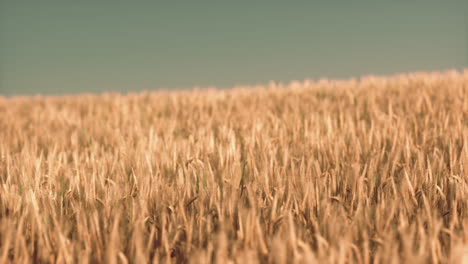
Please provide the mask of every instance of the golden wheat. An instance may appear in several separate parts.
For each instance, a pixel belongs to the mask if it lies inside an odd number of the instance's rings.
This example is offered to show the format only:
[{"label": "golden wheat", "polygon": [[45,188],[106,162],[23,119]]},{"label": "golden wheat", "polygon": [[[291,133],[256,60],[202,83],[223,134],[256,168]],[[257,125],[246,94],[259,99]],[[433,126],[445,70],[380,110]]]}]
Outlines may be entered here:
[{"label": "golden wheat", "polygon": [[294,82],[286,86],[272,83],[264,87],[239,87],[228,91],[214,90],[68,96],[0,98],[0,262],[25,263],[258,263],[460,263],[468,259],[468,71],[441,73],[416,73],[385,78],[371,76],[357,81]]}]

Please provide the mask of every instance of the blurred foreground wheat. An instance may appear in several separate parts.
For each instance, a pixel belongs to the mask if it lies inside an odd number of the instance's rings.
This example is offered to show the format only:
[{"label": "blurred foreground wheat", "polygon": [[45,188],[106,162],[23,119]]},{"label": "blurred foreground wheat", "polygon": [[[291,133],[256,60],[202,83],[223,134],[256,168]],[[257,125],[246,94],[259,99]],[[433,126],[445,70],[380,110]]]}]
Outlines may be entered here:
[{"label": "blurred foreground wheat", "polygon": [[0,262],[25,263],[165,263],[169,262],[184,263],[396,263],[460,263],[468,259],[468,71],[439,73],[417,73],[386,78],[368,77],[358,81],[295,82],[285,86],[271,84],[264,87],[237,88],[227,91],[155,92],[123,95],[115,94],[68,96],[0,98]]}]

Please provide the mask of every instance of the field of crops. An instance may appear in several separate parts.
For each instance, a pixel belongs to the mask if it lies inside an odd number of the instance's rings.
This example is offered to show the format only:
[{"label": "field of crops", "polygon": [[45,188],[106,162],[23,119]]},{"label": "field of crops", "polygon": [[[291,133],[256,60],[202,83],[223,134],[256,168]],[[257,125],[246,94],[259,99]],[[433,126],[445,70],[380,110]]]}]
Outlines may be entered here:
[{"label": "field of crops", "polygon": [[123,95],[117,94],[0,98],[0,263],[187,263],[460,263],[468,260],[468,71],[439,73],[415,73],[384,78],[367,77],[357,81],[304,81],[283,85],[272,83],[262,87],[239,87],[229,90],[159,91]]}]

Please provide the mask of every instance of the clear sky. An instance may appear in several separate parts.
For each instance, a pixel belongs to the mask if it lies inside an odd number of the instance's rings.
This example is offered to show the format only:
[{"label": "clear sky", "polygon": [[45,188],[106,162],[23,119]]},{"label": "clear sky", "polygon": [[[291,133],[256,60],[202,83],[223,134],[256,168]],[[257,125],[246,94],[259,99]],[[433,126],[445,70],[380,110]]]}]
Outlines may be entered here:
[{"label": "clear sky", "polygon": [[370,74],[389,74],[412,71],[428,71],[468,67],[468,1],[391,0],[381,1],[309,1],[305,2],[281,1],[158,1],[100,1],[0,0],[0,94],[56,94],[113,91],[125,92],[163,88],[170,89],[213,86],[228,88],[235,85],[266,83],[270,80],[285,82],[310,78],[347,78]]}]

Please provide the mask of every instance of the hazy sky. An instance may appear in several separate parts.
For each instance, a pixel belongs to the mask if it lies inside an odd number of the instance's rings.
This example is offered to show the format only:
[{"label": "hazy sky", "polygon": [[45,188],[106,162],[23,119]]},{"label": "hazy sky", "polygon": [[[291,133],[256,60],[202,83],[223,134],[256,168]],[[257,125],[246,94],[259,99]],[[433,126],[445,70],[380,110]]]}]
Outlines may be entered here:
[{"label": "hazy sky", "polygon": [[468,1],[389,0],[383,1],[309,1],[300,3],[289,1],[185,1],[98,1],[0,0],[0,94],[54,94],[109,91],[134,91],[163,88],[189,88],[195,86],[215,86],[225,88],[238,84],[250,84],[265,83],[271,80],[286,82],[294,79],[343,78],[368,74],[391,74],[400,72],[441,70],[468,67]]}]

